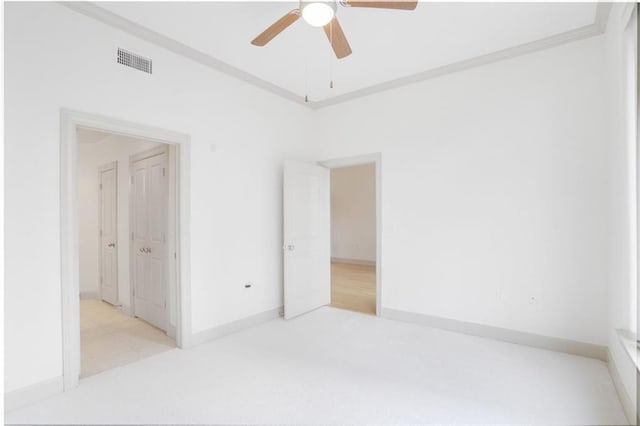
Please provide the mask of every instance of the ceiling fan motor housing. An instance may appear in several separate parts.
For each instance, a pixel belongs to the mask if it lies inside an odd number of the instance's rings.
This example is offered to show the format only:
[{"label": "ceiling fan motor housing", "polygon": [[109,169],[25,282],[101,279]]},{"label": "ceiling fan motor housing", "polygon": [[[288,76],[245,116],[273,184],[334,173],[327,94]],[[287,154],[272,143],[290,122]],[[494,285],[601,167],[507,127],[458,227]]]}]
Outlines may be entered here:
[{"label": "ceiling fan motor housing", "polygon": [[317,0],[300,0],[300,9],[304,20],[309,24],[316,27],[321,27],[329,23],[335,15],[337,11],[337,5],[335,1]]}]

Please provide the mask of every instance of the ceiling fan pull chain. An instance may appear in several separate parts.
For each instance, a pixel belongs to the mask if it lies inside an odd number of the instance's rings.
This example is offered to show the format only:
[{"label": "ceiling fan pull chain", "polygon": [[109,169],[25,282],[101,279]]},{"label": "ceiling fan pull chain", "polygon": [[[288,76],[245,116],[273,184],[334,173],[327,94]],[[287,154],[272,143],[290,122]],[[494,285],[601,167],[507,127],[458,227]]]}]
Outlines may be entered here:
[{"label": "ceiling fan pull chain", "polygon": [[[329,88],[333,90],[333,59],[331,55],[329,56],[330,66],[330,81]],[[330,30],[330,43],[333,50],[333,22],[331,22],[329,26]]]},{"label": "ceiling fan pull chain", "polygon": [[304,102],[308,104],[308,49],[305,49],[304,57],[305,65],[305,93]]}]

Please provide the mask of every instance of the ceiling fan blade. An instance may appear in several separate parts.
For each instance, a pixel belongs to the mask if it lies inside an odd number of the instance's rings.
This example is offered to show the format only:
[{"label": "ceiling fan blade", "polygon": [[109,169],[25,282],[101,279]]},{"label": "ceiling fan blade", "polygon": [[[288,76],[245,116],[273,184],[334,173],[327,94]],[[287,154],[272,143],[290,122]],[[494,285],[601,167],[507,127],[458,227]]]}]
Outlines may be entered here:
[{"label": "ceiling fan blade", "polygon": [[300,18],[300,9],[294,9],[285,15],[273,24],[251,41],[251,44],[258,46],[264,46],[276,36]]},{"label": "ceiling fan blade", "polygon": [[345,3],[349,6],[354,7],[377,8],[391,9],[410,10],[414,10],[416,7],[418,2],[417,0],[409,1],[404,0],[390,1],[368,1],[350,0],[346,0]]},{"label": "ceiling fan blade", "polygon": [[334,17],[331,22],[323,27],[324,31],[327,36],[338,59],[344,58],[352,53],[352,51],[344,33],[336,17]]}]

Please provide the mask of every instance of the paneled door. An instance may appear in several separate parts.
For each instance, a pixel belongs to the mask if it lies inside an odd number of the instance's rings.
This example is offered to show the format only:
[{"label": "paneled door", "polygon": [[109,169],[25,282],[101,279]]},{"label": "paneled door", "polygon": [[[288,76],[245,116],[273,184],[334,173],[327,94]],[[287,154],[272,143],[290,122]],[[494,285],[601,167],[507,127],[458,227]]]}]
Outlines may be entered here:
[{"label": "paneled door", "polygon": [[143,319],[161,329],[166,330],[167,246],[166,240],[168,191],[167,156],[166,151],[158,154],[132,162],[131,226],[132,236],[132,274],[134,298],[133,309],[134,315]]},{"label": "paneled door", "polygon": [[287,161],[284,166],[284,186],[283,190],[284,212],[284,317],[289,319],[330,303],[331,298],[330,265],[330,178],[329,169],[310,163]]},{"label": "paneled door", "polygon": [[100,293],[102,300],[114,305],[118,304],[118,292],[117,283],[118,275],[117,252],[117,163],[113,162],[101,167],[100,171]]}]

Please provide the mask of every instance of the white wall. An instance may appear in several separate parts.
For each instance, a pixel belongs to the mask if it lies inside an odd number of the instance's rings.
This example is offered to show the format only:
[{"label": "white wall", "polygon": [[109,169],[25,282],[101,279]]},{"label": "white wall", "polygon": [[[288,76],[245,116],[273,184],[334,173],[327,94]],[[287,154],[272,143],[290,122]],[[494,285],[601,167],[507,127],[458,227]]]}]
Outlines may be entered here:
[{"label": "white wall", "polygon": [[[59,176],[60,109],[65,107],[191,134],[191,245],[192,325],[195,332],[282,305],[281,275],[281,166],[284,158],[321,160],[377,152],[382,152],[382,302],[385,307],[604,345],[608,343],[607,301],[611,165],[608,153],[604,37],[598,37],[453,74],[313,112],[51,3],[6,3],[5,8],[5,210],[5,391],[11,391],[61,375]],[[154,74],[150,76],[114,63],[118,45],[154,59]],[[39,248],[33,251],[32,235],[37,235]],[[242,286],[248,280],[255,284],[249,291]]]},{"label": "white wall", "polygon": [[380,152],[382,175],[382,307],[603,345],[607,344],[607,289],[608,175],[603,58],[604,38],[600,36],[429,80],[319,110],[315,114],[318,158],[323,160]]},{"label": "white wall", "polygon": [[625,38],[625,28],[627,23],[628,9],[626,4],[621,3],[613,5],[610,13],[606,37],[607,88],[608,98],[607,110],[610,126],[608,130],[608,156],[610,173],[607,177],[609,196],[607,203],[609,209],[610,231],[608,243],[609,259],[609,289],[608,344],[612,362],[619,374],[631,402],[636,403],[636,369],[622,346],[616,329],[634,330],[636,323],[636,224],[635,192],[636,188],[636,159],[635,116],[628,108],[634,108],[632,98],[636,89],[629,85],[629,77],[625,57],[627,53]]},{"label": "white wall", "polygon": [[[60,285],[60,193],[59,184],[60,110],[64,107],[185,133],[191,136],[190,182],[192,328],[194,332],[282,306],[281,235],[281,167],[284,158],[306,159],[310,142],[303,137],[310,115],[307,109],[88,18],[57,3],[6,3],[5,8],[5,173],[7,185],[5,192],[5,391],[11,391],[61,376],[62,368]],[[153,76],[116,64],[116,50],[119,46],[154,59]],[[38,239],[38,250],[33,250],[33,236]],[[251,289],[243,288],[246,281],[254,283]]]},{"label": "white wall", "polygon": [[376,262],[376,208],[375,163],[356,166],[332,169],[331,174],[331,254],[332,258]]},{"label": "white wall", "polygon": [[127,308],[129,307],[130,277],[129,273],[130,263],[128,237],[130,231],[129,220],[129,156],[163,145],[159,143],[113,135],[96,143],[84,143],[79,137],[78,154],[78,209],[79,231],[79,275],[80,293],[99,294],[99,231],[100,227],[99,212],[100,205],[99,168],[104,165],[116,161],[118,164],[117,192],[118,248],[118,301]]}]

